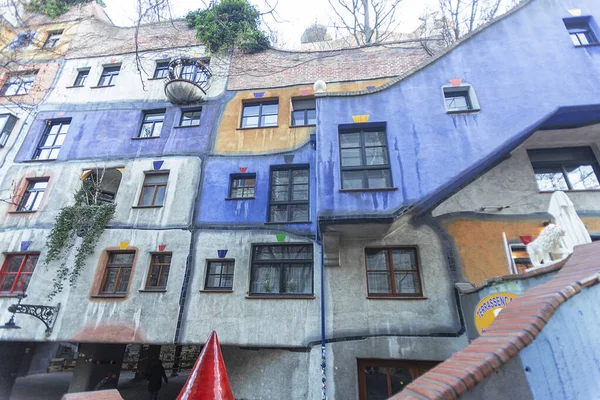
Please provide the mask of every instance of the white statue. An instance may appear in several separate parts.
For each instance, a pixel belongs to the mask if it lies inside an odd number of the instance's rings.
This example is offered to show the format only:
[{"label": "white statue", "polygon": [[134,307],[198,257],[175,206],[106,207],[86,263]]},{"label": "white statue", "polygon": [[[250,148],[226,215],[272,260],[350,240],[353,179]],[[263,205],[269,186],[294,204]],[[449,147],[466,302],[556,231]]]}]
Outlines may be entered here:
[{"label": "white statue", "polygon": [[553,223],[549,223],[542,231],[538,237],[526,246],[527,252],[534,268],[543,265],[547,265],[555,260],[550,259],[550,253],[555,254],[560,254],[560,260],[570,254],[565,245],[564,240],[565,230]]}]

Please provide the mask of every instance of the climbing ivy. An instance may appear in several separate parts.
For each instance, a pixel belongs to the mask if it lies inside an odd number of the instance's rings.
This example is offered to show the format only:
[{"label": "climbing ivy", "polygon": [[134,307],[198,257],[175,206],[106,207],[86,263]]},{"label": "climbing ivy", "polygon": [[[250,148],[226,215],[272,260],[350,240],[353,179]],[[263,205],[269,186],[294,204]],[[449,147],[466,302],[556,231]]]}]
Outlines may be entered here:
[{"label": "climbing ivy", "polygon": [[255,53],[269,48],[271,44],[269,38],[260,28],[260,14],[257,8],[245,0],[222,0],[206,9],[189,12],[185,18],[188,27],[196,29],[197,37],[208,47],[211,52],[215,53],[235,47],[247,53]]},{"label": "climbing ivy", "polygon": [[[46,242],[47,252],[44,263],[47,267],[51,261],[62,260],[53,280],[53,290],[48,296],[50,300],[64,289],[64,282],[68,279],[71,286],[75,286],[87,257],[93,254],[97,243],[107,224],[113,217],[115,210],[115,203],[104,203],[100,202],[102,176],[92,174],[82,181],[82,186],[75,194],[75,204],[63,207],[56,219],[56,223]],[[72,267],[67,264],[68,255],[77,242],[79,242]]]},{"label": "climbing ivy", "polygon": [[[31,0],[25,3],[25,9],[30,12],[46,15],[53,18],[65,13],[73,6],[78,4],[82,4],[90,2],[90,0]],[[104,6],[102,0],[97,0],[97,3]]]}]

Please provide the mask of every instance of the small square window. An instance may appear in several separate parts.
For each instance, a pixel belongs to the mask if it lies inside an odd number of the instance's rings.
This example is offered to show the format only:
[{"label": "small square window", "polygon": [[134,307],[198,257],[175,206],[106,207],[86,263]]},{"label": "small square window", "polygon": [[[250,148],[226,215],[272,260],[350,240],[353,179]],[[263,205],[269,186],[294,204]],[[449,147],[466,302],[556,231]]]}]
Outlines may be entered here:
[{"label": "small square window", "polygon": [[47,121],[47,125],[41,138],[37,149],[33,157],[34,160],[53,160],[57,158],[69,128],[71,120],[67,119],[68,120],[51,120]]},{"label": "small square window", "polygon": [[292,101],[292,126],[315,125],[316,123],[316,106],[315,99],[296,99]]},{"label": "small square window", "polygon": [[119,75],[120,69],[120,65],[118,66],[104,67],[104,68],[97,86],[100,87],[111,86],[115,84],[117,76]]},{"label": "small square window", "polygon": [[138,204],[139,207],[158,207],[163,206],[166,194],[166,189],[169,173],[146,173]]},{"label": "small square window", "polygon": [[230,186],[229,199],[240,199],[255,198],[256,174],[252,173],[250,174],[230,174]]},{"label": "small square window", "polygon": [[76,78],[73,84],[73,86],[84,86],[85,83],[89,75],[90,70],[89,69],[85,69],[83,70],[79,70],[77,74]]},{"label": "small square window", "polygon": [[366,256],[367,278],[367,287],[369,296],[418,296],[422,295],[421,280],[418,265],[416,248],[373,248],[371,249],[365,249]]},{"label": "small square window", "polygon": [[35,74],[20,74],[18,75],[10,76],[5,80],[4,84],[0,90],[0,95],[5,96],[10,96],[23,95],[28,93],[33,85],[35,78]]},{"label": "small square window", "polygon": [[194,109],[192,110],[188,110],[182,111],[180,122],[180,126],[200,126],[201,109]]},{"label": "small square window", "polygon": [[169,65],[169,61],[156,61],[156,66],[153,77],[155,79],[166,78],[168,75]]},{"label": "small square window", "polygon": [[265,102],[248,102],[243,104],[241,128],[252,128],[276,126],[278,125],[278,101],[269,101]]},{"label": "small square window", "polygon": [[106,265],[100,290],[100,294],[117,295],[125,295],[127,292],[131,276],[132,269],[135,256],[135,252],[110,252]]},{"label": "small square window", "polygon": [[448,85],[443,87],[443,93],[446,111],[449,113],[470,112],[479,110],[480,108],[475,92],[471,85],[465,84],[459,86],[452,86]]},{"label": "small square window", "polygon": [[40,178],[35,180],[28,180],[27,186],[21,198],[16,211],[25,212],[30,212],[37,211],[40,205],[46,188],[48,184],[48,179],[41,180]]},{"label": "small square window", "polygon": [[208,261],[205,285],[205,289],[220,290],[230,290],[233,288],[234,266],[234,260],[220,260],[218,261]]},{"label": "small square window", "polygon": [[39,258],[39,253],[34,253],[30,254],[7,254],[2,268],[0,271],[0,293],[7,294],[12,294],[25,293]]},{"label": "small square window", "polygon": [[0,114],[0,148],[5,146],[12,131],[16,123],[17,119],[14,115],[8,114]]},{"label": "small square window", "polygon": [[43,49],[50,50],[50,49],[54,49],[57,45],[63,32],[64,31],[56,31],[52,32],[48,32],[48,35],[46,40],[43,46]]},{"label": "small square window", "polygon": [[161,132],[164,121],[165,115],[165,110],[160,110],[156,111],[145,111],[143,120],[139,135],[140,138],[160,137]]},{"label": "small square window", "polygon": [[151,255],[151,261],[147,279],[146,284],[146,289],[166,289],[170,267],[172,257],[172,253],[156,253]]},{"label": "small square window", "polygon": [[585,46],[593,44],[599,44],[597,36],[592,28],[591,23],[592,20],[590,16],[586,16],[582,17],[568,18],[563,20],[573,43],[577,47],[581,46]]},{"label": "small square window", "polygon": [[313,248],[311,244],[295,243],[297,244],[273,245],[253,245],[252,254],[251,270],[250,295],[313,295]]}]

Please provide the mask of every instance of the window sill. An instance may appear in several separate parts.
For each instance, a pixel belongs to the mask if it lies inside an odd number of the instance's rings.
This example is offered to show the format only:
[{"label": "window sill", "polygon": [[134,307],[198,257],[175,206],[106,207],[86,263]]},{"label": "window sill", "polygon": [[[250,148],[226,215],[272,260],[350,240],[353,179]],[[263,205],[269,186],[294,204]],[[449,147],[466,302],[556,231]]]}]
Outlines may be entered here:
[{"label": "window sill", "polygon": [[131,140],[139,140],[156,139],[160,139],[160,136],[152,136],[150,137],[132,137]]},{"label": "window sill", "polygon": [[[584,189],[580,190],[562,190],[563,192],[568,193],[575,193],[596,192],[600,192],[600,189]],[[539,191],[540,194],[552,194],[556,192],[557,191]]]},{"label": "window sill", "polygon": [[126,298],[126,295],[124,294],[95,294],[97,295],[93,295],[89,296],[92,298],[96,298],[111,299],[111,298],[118,299],[122,299]]},{"label": "window sill", "polygon": [[200,124],[196,125],[180,126],[175,126],[172,128],[177,129],[194,128],[200,127]]},{"label": "window sill", "polygon": [[280,125],[276,125],[274,126],[269,126],[251,127],[244,128],[242,127],[236,128],[236,130],[250,130],[263,129],[267,129],[278,128],[279,126]]},{"label": "window sill", "polygon": [[233,290],[231,289],[204,289],[199,291],[202,293],[233,293]]},{"label": "window sill", "polygon": [[308,124],[306,125],[291,125],[290,128],[294,128],[309,127],[316,127],[316,124]]},{"label": "window sill", "polygon": [[595,47],[600,46],[600,42],[596,42],[594,43],[590,43],[586,45],[574,45],[575,48],[588,47]]},{"label": "window sill", "polygon": [[405,296],[399,295],[397,296],[367,296],[366,298],[369,300],[427,300],[428,298],[429,297],[417,296]]},{"label": "window sill", "polygon": [[247,299],[264,299],[281,300],[285,299],[286,300],[311,300],[315,299],[315,295],[248,295],[244,297]]},{"label": "window sill", "polygon": [[239,198],[235,198],[227,197],[228,198],[223,199],[228,201],[233,200],[253,200],[256,198],[254,197]]},{"label": "window sill", "polygon": [[449,114],[461,114],[476,113],[480,111],[480,109],[472,109],[468,110],[446,110],[446,113]]},{"label": "window sill", "polygon": [[73,86],[69,86],[65,87],[66,89],[79,88],[84,87],[84,85],[75,85]]},{"label": "window sill", "polygon": [[58,160],[56,159],[32,159],[28,160],[24,160],[23,162],[27,163],[42,162],[52,162]]},{"label": "window sill", "polygon": [[148,81],[159,80],[164,80],[167,78],[165,77],[154,77],[152,78],[147,78]]},{"label": "window sill", "polygon": [[375,188],[355,189],[340,189],[340,192],[352,193],[355,192],[368,192],[387,191],[395,191],[399,189],[396,187],[391,187],[389,188]]},{"label": "window sill", "polygon": [[98,89],[112,87],[116,86],[114,85],[106,85],[104,86],[91,86],[90,89]]},{"label": "window sill", "polygon": [[0,298],[18,298],[19,296],[25,294],[23,293],[0,293]]},{"label": "window sill", "polygon": [[37,210],[33,210],[31,211],[9,211],[6,213],[11,214],[32,214],[37,212]]},{"label": "window sill", "polygon": [[145,289],[140,289],[139,292],[144,293],[163,293],[168,291],[165,289],[155,289],[147,288]]},{"label": "window sill", "polygon": [[2,95],[2,97],[19,97],[26,96],[29,94],[27,93],[23,93],[25,94],[21,94],[7,95]]},{"label": "window sill", "polygon": [[266,222],[263,224],[268,225],[281,225],[300,224],[311,224],[311,221],[291,221],[287,222]]},{"label": "window sill", "polygon": [[156,205],[142,206],[138,205],[136,206],[132,206],[133,209],[144,209],[157,208],[161,208],[164,206],[162,205]]}]

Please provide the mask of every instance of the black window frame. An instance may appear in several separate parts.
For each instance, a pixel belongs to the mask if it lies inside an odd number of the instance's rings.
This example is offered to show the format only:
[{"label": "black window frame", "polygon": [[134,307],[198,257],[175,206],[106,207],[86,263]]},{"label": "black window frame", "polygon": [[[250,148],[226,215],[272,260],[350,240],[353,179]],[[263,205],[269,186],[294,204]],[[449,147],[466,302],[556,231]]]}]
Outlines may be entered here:
[{"label": "black window frame", "polygon": [[[27,185],[20,199],[16,209],[17,212],[36,212],[39,208],[39,203],[37,207],[35,206],[39,197],[39,202],[41,203],[49,182],[49,178],[35,178],[27,180]],[[42,189],[36,189],[35,186],[39,183],[47,183]],[[27,203],[29,202],[31,196],[34,196],[34,200],[30,207],[27,207]]]},{"label": "black window frame", "polygon": [[[5,146],[15,125],[16,125],[17,117],[9,113],[0,114],[0,147],[1,148]],[[1,122],[6,117],[4,124],[1,123]]]},{"label": "black window frame", "polygon": [[[583,16],[581,17],[567,18],[563,20],[572,42],[575,47],[582,47],[599,44],[598,38],[591,24],[591,16]],[[582,35],[588,43],[583,43],[580,35]]]},{"label": "black window frame", "polygon": [[153,79],[161,79],[166,78],[168,77],[169,69],[169,65],[170,61],[166,60],[168,61],[160,60],[162,61],[156,61],[155,70],[154,69]]},{"label": "black window frame", "polygon": [[[341,190],[347,191],[384,190],[388,190],[394,188],[393,177],[390,160],[389,149],[389,143],[387,135],[387,125],[378,123],[376,124],[355,124],[348,127],[340,127],[338,130],[338,145],[340,168],[340,184]],[[370,165],[366,165],[366,149],[364,135],[367,132],[383,132],[385,140],[385,155],[387,159],[387,164]],[[382,171],[386,169],[389,173],[389,186],[370,188],[368,181],[368,171]],[[345,188],[343,175],[345,171],[363,171],[362,188]],[[343,166],[342,149],[360,149],[361,165],[355,166]],[[345,134],[354,134],[359,132],[360,136],[359,147],[352,147],[342,148],[342,142],[341,137]],[[384,146],[369,146],[369,148],[382,147]]]},{"label": "black window frame", "polygon": [[[240,128],[245,129],[250,129],[271,128],[279,126],[279,98],[275,99],[269,99],[262,101],[243,101],[242,106]],[[262,117],[267,115],[277,115],[277,122],[273,125],[261,125]],[[254,116],[244,116],[244,111],[246,107],[253,107],[258,105],[260,107],[258,115]],[[277,114],[263,114],[263,107],[269,105],[274,105],[275,103],[277,106]],[[258,117],[258,126],[245,126],[245,120],[248,118],[253,118]]]},{"label": "black window frame", "polygon": [[[365,247],[364,252],[366,277],[367,295],[370,298],[385,297],[396,297],[400,298],[407,297],[423,297],[423,286],[418,246],[387,246],[385,247]],[[412,293],[408,292],[396,292],[395,275],[398,271],[408,271],[416,277],[418,284],[418,291]],[[392,251],[412,252],[415,265],[415,269],[405,270],[394,270]],[[387,273],[390,292],[371,292],[369,285],[369,273]],[[374,251],[378,252],[382,251],[386,251],[386,270],[369,269],[368,256],[368,251]]]},{"label": "black window frame", "polygon": [[[144,110],[140,127],[137,138],[144,139],[153,138],[157,138],[161,137],[161,132],[164,126],[165,119],[166,115],[166,109],[159,109],[157,110]],[[152,126],[151,131],[151,136],[141,136],[144,131],[144,126],[148,124]],[[162,115],[162,121],[146,121],[147,118],[152,115],[156,116],[157,115]],[[161,123],[157,136],[153,134],[156,132],[156,124]]]},{"label": "black window frame", "polygon": [[[286,224],[293,223],[311,223],[311,209],[310,205],[311,193],[311,187],[310,164],[285,164],[271,166],[269,173],[269,193],[267,215],[267,222],[272,223]],[[288,201],[273,201],[273,171],[289,171],[288,192]],[[307,186],[307,200],[292,200],[293,186],[292,179],[293,171],[297,171],[299,170],[306,170],[308,179]],[[308,219],[305,221],[296,221],[291,219],[292,211],[292,206],[296,205],[306,205],[308,212]],[[271,206],[280,206],[283,205],[287,206],[287,221],[272,221]]]},{"label": "black window frame", "polygon": [[75,81],[74,80],[73,87],[82,87],[84,86],[86,81],[89,76],[90,70],[90,68],[85,68],[87,69],[82,69],[78,70]]},{"label": "black window frame", "polygon": [[[306,126],[312,126],[316,125],[316,98],[292,98],[292,106],[293,110],[291,113],[291,126],[295,127]],[[300,108],[298,111],[294,105],[295,101],[299,102],[303,102],[310,101],[314,102],[314,108]],[[303,123],[296,123],[294,114],[301,111],[303,112]],[[315,113],[315,123],[309,123],[308,112],[313,110]]]},{"label": "black window frame", "polygon": [[[195,127],[200,126],[201,119],[202,113],[202,109],[203,108],[199,107],[198,108],[186,109],[182,109],[181,112],[179,123],[178,127]],[[192,117],[192,118],[188,120],[192,122],[188,125],[184,125],[184,120],[185,114],[189,114],[190,113],[199,113],[198,117],[197,119]],[[192,123],[197,120],[197,124]]]},{"label": "black window frame", "polygon": [[[48,30],[46,39],[42,47],[43,49],[47,50],[51,50],[57,47],[57,45],[64,31],[62,30],[58,30],[56,31],[49,31]],[[59,36],[56,39],[55,36]]]},{"label": "black window frame", "polygon": [[[25,73],[21,73],[7,76],[0,90],[0,96],[10,97],[15,96],[19,96],[28,94],[34,84],[37,73],[35,72],[29,72]],[[5,94],[11,86],[17,86],[17,91],[13,94]],[[22,88],[24,92],[19,93]]]},{"label": "black window frame", "polygon": [[[314,247],[312,243],[292,242],[294,243],[264,243],[252,244],[251,250],[250,283],[248,294],[249,297],[255,296],[264,297],[268,296],[291,297],[301,297],[314,296]],[[280,272],[279,281],[279,292],[256,292],[252,289],[256,264],[268,264],[275,265],[280,264],[279,267],[284,273]],[[257,249],[261,247],[292,247],[294,246],[310,246],[311,254],[311,259],[277,259],[263,260],[255,258]],[[311,289],[310,293],[292,292],[287,292],[289,279],[286,282],[285,267],[293,264],[301,264],[305,266],[310,265],[310,271]]]},{"label": "black window frame", "polygon": [[[453,88],[444,88],[444,99],[447,112],[468,112],[474,110],[473,104],[471,99],[469,87],[464,88],[455,89]],[[466,108],[453,108],[449,107],[448,102],[449,99],[457,98],[460,97],[464,97],[466,104]]]},{"label": "black window frame", "polygon": [[[535,177],[536,185],[540,191],[547,192],[551,192],[559,190],[578,191],[600,190],[600,187],[591,189],[586,188],[582,189],[573,188],[573,184],[570,180],[567,168],[575,166],[591,165],[597,181],[600,183],[600,165],[591,146],[576,146],[574,147],[542,148],[532,149],[528,149],[527,152]],[[550,190],[540,188],[537,177],[539,169],[548,169],[551,168],[556,168],[557,172],[561,172],[564,180],[568,189],[556,189]]]},{"label": "black window frame", "polygon": [[[228,199],[233,200],[246,200],[255,198],[256,188],[256,173],[237,173],[233,174],[230,174],[229,187],[229,195]],[[254,179],[254,186],[246,185],[234,187],[234,182],[241,179],[245,180],[250,179]],[[234,189],[239,189],[242,188],[242,196],[234,196]],[[252,196],[245,196],[245,191],[252,189]]]},{"label": "black window frame", "polygon": [[[35,150],[32,160],[56,160],[58,157],[58,153],[55,158],[40,158],[40,156],[44,150],[50,150],[49,157],[54,149],[58,149],[59,153],[64,143],[64,139],[60,145],[56,145],[57,140],[61,133],[62,128],[64,125],[68,125],[67,132],[61,134],[66,137],[70,128],[71,118],[66,119],[47,120],[47,124]],[[52,127],[58,125],[59,125],[58,132],[56,135],[53,145],[49,146],[44,146],[43,144],[51,133]]]},{"label": "black window frame", "polygon": [[[206,271],[204,283],[204,290],[217,291],[233,291],[233,283],[235,272],[235,259],[210,259],[206,261]],[[211,265],[216,264],[221,263],[221,268],[226,264],[232,268],[230,273],[223,273],[223,268],[220,273],[211,273]],[[209,281],[211,276],[219,276],[219,286],[210,286]],[[227,277],[231,277],[231,286],[223,286],[222,283]]]},{"label": "black window frame", "polygon": [[[116,78],[120,73],[121,65],[114,65],[110,66],[104,66],[100,77],[98,82],[97,87],[105,87],[114,86]],[[102,81],[106,78],[108,78],[108,83]]]}]

